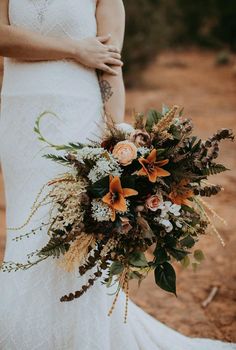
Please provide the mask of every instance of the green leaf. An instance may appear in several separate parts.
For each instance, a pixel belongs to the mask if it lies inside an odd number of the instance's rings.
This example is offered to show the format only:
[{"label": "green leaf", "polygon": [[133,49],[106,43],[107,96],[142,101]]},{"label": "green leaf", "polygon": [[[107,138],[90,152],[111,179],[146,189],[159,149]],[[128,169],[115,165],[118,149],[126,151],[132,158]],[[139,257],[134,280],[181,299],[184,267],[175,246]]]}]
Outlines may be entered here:
[{"label": "green leaf", "polygon": [[176,126],[172,124],[169,131],[173,136],[176,140],[180,140],[182,136],[181,132],[179,130]]},{"label": "green leaf", "polygon": [[133,252],[133,253],[129,255],[129,259],[128,259],[130,264],[136,267],[147,267],[148,265],[148,263],[145,256],[143,252],[140,252],[136,251],[138,252]]},{"label": "green leaf", "polygon": [[103,197],[107,192],[108,194],[109,188],[109,176],[106,176],[89,187],[88,191],[92,194],[94,198],[99,198]]},{"label": "green leaf", "polygon": [[69,248],[69,244],[67,243],[66,243],[60,239],[53,237],[49,240],[49,242],[36,254],[40,257],[44,256],[47,257],[51,256],[54,258],[59,258],[59,256],[65,254]]},{"label": "green leaf", "polygon": [[156,259],[155,263],[160,264],[161,264],[169,260],[169,258],[167,254],[166,249],[162,247],[156,247],[156,248],[153,253]]},{"label": "green leaf", "polygon": [[161,119],[163,117],[161,113],[160,113],[155,110],[149,110],[147,114],[147,119],[145,127],[148,132],[151,132],[152,130],[153,125],[158,123]]},{"label": "green leaf", "polygon": [[118,261],[114,261],[111,265],[109,269],[110,273],[110,275],[116,275],[120,274],[123,270],[124,269],[124,265],[120,262]]},{"label": "green leaf", "polygon": [[210,167],[205,167],[202,171],[204,175],[215,175],[225,171],[229,170],[229,169],[225,167],[225,166],[221,164],[216,164],[214,163],[209,166]]},{"label": "green leaf", "polygon": [[181,261],[182,266],[185,268],[186,268],[190,265],[190,261],[189,256],[186,255]]},{"label": "green leaf", "polygon": [[52,154],[46,154],[42,156],[45,158],[51,160],[63,165],[68,166],[69,163],[70,165],[70,163],[65,157]]},{"label": "green leaf", "polygon": [[168,248],[168,252],[178,261],[181,261],[188,253],[189,252],[176,248]]},{"label": "green leaf", "polygon": [[158,265],[155,269],[155,281],[158,286],[164,290],[175,294],[176,296],[176,276],[175,271],[171,264],[167,263],[169,262],[165,262],[161,265]]},{"label": "green leaf", "polygon": [[135,175],[130,175],[128,176],[122,176],[121,180],[122,188],[130,188],[135,189],[136,182],[137,176]]},{"label": "green leaf", "polygon": [[194,253],[194,257],[196,261],[200,262],[204,260],[205,258],[204,254],[203,254],[202,250],[198,249],[200,250],[195,250]]},{"label": "green leaf", "polygon": [[181,240],[180,239],[180,244],[183,248],[184,247],[190,248],[194,246],[195,242],[196,241],[192,238],[193,237],[189,235],[185,237]]},{"label": "green leaf", "polygon": [[170,248],[175,247],[177,243],[177,240],[174,236],[168,235],[165,237],[165,243],[166,247]]}]

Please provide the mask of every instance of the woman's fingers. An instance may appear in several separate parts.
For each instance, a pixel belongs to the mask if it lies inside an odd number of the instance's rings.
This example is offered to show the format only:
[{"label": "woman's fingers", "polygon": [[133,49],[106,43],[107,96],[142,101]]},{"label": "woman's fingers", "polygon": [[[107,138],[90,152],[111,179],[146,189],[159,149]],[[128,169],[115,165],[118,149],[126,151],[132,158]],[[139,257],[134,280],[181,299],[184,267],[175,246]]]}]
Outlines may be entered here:
[{"label": "woman's fingers", "polygon": [[121,59],[121,54],[119,53],[112,53],[111,51],[110,56],[111,57],[117,59]]},{"label": "woman's fingers", "polygon": [[123,66],[123,62],[121,60],[113,58],[109,58],[106,60],[106,64],[117,66]]},{"label": "woman's fingers", "polygon": [[106,46],[109,52],[120,53],[120,50],[113,45],[108,45]]},{"label": "woman's fingers", "polygon": [[112,69],[112,68],[105,64],[103,64],[99,69],[109,74],[113,75],[117,75],[119,74],[115,71],[117,70]]}]

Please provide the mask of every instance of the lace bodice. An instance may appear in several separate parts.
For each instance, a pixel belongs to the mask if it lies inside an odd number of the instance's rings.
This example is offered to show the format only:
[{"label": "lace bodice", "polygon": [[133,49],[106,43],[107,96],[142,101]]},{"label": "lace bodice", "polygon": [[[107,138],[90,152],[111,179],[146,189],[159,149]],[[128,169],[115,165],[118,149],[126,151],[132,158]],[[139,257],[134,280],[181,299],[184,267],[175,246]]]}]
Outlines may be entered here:
[{"label": "lace bodice", "polygon": [[95,16],[96,0],[19,0],[9,0],[9,20],[12,25],[21,26],[36,31],[40,32],[45,35],[60,36],[68,36],[79,39],[86,36],[94,36],[96,33],[96,21]]},{"label": "lace bodice", "polygon": [[[53,94],[74,95],[83,88],[84,92],[98,95],[98,90],[97,77],[95,71],[87,68],[71,60],[66,59],[58,61],[25,62],[12,59],[5,59],[4,66],[4,76],[2,92],[3,95],[12,95]],[[95,11],[96,13],[96,0],[9,0],[9,19],[11,25],[23,27],[46,36],[57,37],[69,37],[78,40],[82,39],[86,37],[96,36],[97,29]]]}]

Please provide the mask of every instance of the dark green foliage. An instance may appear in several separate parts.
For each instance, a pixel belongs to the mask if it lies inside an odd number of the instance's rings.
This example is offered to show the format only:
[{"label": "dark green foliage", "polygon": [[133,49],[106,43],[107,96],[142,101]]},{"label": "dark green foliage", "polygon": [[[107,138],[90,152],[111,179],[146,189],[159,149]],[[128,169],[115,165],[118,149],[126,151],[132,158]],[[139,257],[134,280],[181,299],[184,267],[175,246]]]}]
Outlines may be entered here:
[{"label": "dark green foliage", "polygon": [[167,263],[169,262],[165,262],[162,264],[158,265],[155,269],[155,281],[158,286],[164,290],[172,293],[176,294],[176,276],[175,271],[171,264]]},{"label": "dark green foliage", "polygon": [[124,270],[124,266],[121,262],[117,261],[116,261],[112,263],[109,270],[110,274],[111,275],[115,275],[119,274]]},{"label": "dark green foliage", "polygon": [[67,244],[65,244],[65,242],[58,238],[54,237],[52,237],[49,241],[45,247],[43,247],[37,255],[41,257],[43,256],[48,257],[50,256],[54,258],[60,258],[58,257],[62,254],[65,254],[69,247],[69,245]]},{"label": "dark green foliage", "polygon": [[155,264],[161,264],[168,261],[170,259],[167,254],[166,249],[162,247],[156,247],[156,248],[153,253],[155,257]]},{"label": "dark green foliage", "polygon": [[227,170],[230,170],[228,169],[227,169],[224,165],[212,163],[212,165],[211,163],[207,169],[207,167],[204,169],[202,171],[204,175],[213,175],[218,174]]},{"label": "dark green foliage", "polygon": [[147,267],[148,265],[147,261],[145,257],[144,253],[140,252],[136,251],[138,252],[133,252],[129,257],[129,263],[134,266],[137,267]]},{"label": "dark green foliage", "polygon": [[43,156],[46,157],[44,158],[51,160],[52,160],[58,163],[63,165],[68,166],[69,162],[67,158],[64,156],[60,156],[52,154],[47,154]]},{"label": "dark green foliage", "polygon": [[148,132],[151,132],[154,125],[158,123],[161,119],[163,116],[163,115],[155,110],[149,110],[147,114],[147,119],[145,127]]},{"label": "dark green foliage", "polygon": [[194,246],[195,242],[195,240],[189,235],[187,235],[187,236],[183,238],[180,242],[180,245],[183,247],[190,248]]},{"label": "dark green foliage", "polygon": [[109,186],[109,176],[105,177],[91,185],[88,192],[92,194],[94,198],[99,198],[103,197],[107,192],[108,194]]}]

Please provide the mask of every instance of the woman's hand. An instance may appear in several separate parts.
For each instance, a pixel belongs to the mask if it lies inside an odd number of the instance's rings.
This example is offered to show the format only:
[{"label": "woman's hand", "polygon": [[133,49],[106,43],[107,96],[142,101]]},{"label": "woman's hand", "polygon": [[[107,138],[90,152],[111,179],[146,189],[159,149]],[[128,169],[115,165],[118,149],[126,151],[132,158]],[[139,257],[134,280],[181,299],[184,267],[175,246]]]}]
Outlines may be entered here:
[{"label": "woman's hand", "polygon": [[111,35],[107,35],[105,36],[101,36],[94,38],[93,37],[80,40],[77,47],[75,51],[75,55],[74,59],[80,63],[90,68],[97,69],[103,71],[112,75],[117,75],[117,71],[111,67],[113,66],[117,66],[121,67],[124,63],[120,60],[121,56],[118,49],[113,45],[106,45],[106,43],[111,37]]}]

